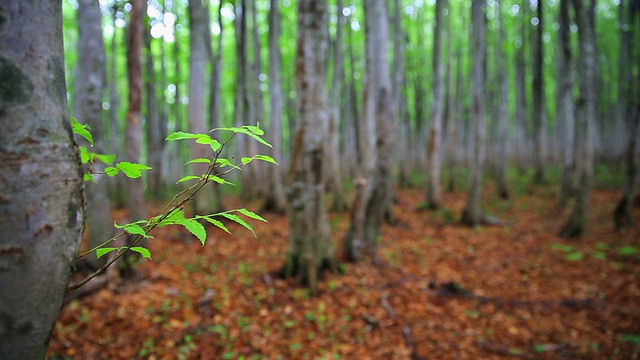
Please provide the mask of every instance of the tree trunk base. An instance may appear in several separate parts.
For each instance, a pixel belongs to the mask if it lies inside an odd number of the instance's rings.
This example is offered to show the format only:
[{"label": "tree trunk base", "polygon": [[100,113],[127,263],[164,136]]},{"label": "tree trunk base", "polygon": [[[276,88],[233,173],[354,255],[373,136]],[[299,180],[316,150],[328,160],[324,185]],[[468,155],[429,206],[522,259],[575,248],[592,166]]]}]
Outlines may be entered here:
[{"label": "tree trunk base", "polygon": [[614,214],[614,222],[616,230],[619,231],[625,228],[632,226],[633,223],[631,213],[631,199],[627,196],[623,196],[619,201],[615,209]]},{"label": "tree trunk base", "polygon": [[583,236],[584,232],[584,222],[576,219],[576,217],[572,215],[566,223],[562,227],[558,234],[559,237],[566,238],[579,238]]},{"label": "tree trunk base", "polygon": [[283,279],[289,279],[294,278],[297,285],[310,286],[314,291],[319,280],[322,280],[327,272],[334,273],[339,273],[338,261],[334,259],[324,258],[320,260],[317,266],[307,266],[306,262],[300,256],[289,254],[283,267],[276,271],[276,276],[277,276]]}]

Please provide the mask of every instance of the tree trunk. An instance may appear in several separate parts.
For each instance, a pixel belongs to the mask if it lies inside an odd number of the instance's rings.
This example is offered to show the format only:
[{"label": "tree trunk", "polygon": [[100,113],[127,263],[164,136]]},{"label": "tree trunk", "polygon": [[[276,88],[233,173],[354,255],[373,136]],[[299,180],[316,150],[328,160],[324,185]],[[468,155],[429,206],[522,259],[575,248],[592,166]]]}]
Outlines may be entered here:
[{"label": "tree trunk", "polygon": [[285,277],[295,277],[297,283],[304,283],[315,291],[319,278],[325,269],[337,270],[337,263],[334,246],[331,241],[330,229],[325,202],[325,184],[326,164],[324,160],[328,115],[326,107],[326,66],[324,60],[327,49],[327,0],[298,0],[298,27],[295,74],[296,86],[296,124],[294,144],[289,172],[288,201],[288,213],[290,232],[290,247],[285,266],[281,271]]},{"label": "tree trunk", "polygon": [[481,209],[483,172],[485,157],[485,73],[484,69],[486,52],[486,20],[483,9],[486,0],[472,0],[472,56],[473,60],[471,81],[472,99],[472,126],[474,137],[474,145],[473,160],[471,166],[471,179],[469,187],[467,201],[462,216],[461,222],[466,225],[471,226],[475,226],[481,223],[483,219],[483,214]]},{"label": "tree trunk", "polygon": [[363,114],[367,135],[360,138],[366,141],[364,167],[361,177],[357,182],[364,190],[356,202],[361,202],[364,206],[354,204],[350,228],[344,239],[344,253],[346,260],[360,261],[365,254],[377,262],[376,247],[382,222],[391,205],[393,190],[393,178],[392,173],[394,130],[391,83],[388,67],[387,51],[388,31],[387,9],[383,0],[366,0],[365,5],[367,60],[367,73],[364,110]]},{"label": "tree trunk", "polygon": [[406,73],[405,62],[405,35],[402,23],[402,8],[399,0],[393,0],[394,6],[393,27],[394,31],[393,50],[394,55],[393,60],[393,87],[394,113],[397,120],[397,124],[401,141],[397,141],[396,150],[399,155],[400,169],[398,183],[400,187],[409,187],[410,165],[410,142],[408,141],[410,133],[410,125],[408,117],[407,104],[406,96],[403,90],[407,87],[405,73]]},{"label": "tree trunk", "polygon": [[528,22],[525,15],[525,8],[529,6],[529,0],[521,1],[520,13],[522,13],[520,20],[520,41],[516,51],[516,99],[515,101],[516,105],[514,125],[514,149],[516,149],[517,163],[518,168],[521,173],[525,171],[528,161],[528,146],[526,126],[527,122],[527,107],[526,84],[526,59],[525,49],[527,36],[526,35],[526,30]]},{"label": "tree trunk", "polygon": [[333,42],[333,73],[331,89],[329,100],[329,117],[327,157],[328,165],[331,175],[329,178],[328,186],[332,196],[332,205],[331,209],[338,212],[342,212],[346,211],[348,207],[343,187],[343,183],[338,154],[339,135],[338,128],[341,117],[341,111],[340,102],[344,73],[343,69],[344,65],[343,53],[342,26],[344,16],[342,13],[342,0],[338,0],[337,13],[336,36]]},{"label": "tree trunk", "polygon": [[441,179],[442,145],[442,134],[444,106],[444,96],[442,55],[443,19],[443,14],[445,7],[445,0],[436,0],[436,8],[434,32],[433,63],[433,73],[434,75],[432,89],[432,114],[429,132],[426,145],[427,147],[426,155],[427,163],[427,182],[426,207],[430,209],[438,209],[441,205]]},{"label": "tree trunk", "polygon": [[[250,115],[248,107],[249,98],[248,100],[247,77],[249,73],[247,47],[247,35],[246,4],[246,0],[240,0],[235,7],[235,22],[236,66],[236,84],[234,104],[235,111],[234,118],[234,124],[239,127],[247,124],[247,119]],[[246,151],[246,142],[244,137],[235,137],[235,157],[238,159],[248,155]],[[248,184],[250,180],[244,172],[241,176],[242,184]]]},{"label": "tree trunk", "polygon": [[596,102],[596,53],[595,30],[592,16],[589,15],[596,3],[583,4],[583,0],[572,0],[575,11],[578,30],[580,54],[579,63],[579,77],[580,97],[578,101],[578,110],[576,134],[576,169],[578,180],[576,199],[570,216],[560,231],[559,236],[567,238],[581,237],[585,233],[588,213],[593,167],[593,133],[597,115]]},{"label": "tree trunk", "polygon": [[[271,103],[269,117],[269,140],[273,147],[271,155],[279,164],[282,164],[282,106],[283,108],[281,77],[281,55],[279,43],[280,33],[280,13],[278,0],[271,0],[270,4],[269,21],[269,94]],[[264,206],[267,211],[271,211],[277,213],[284,213],[286,210],[286,200],[283,182],[282,173],[280,166],[268,166],[270,189],[267,193]]]},{"label": "tree trunk", "polygon": [[[637,155],[638,149],[637,139],[638,137],[638,129],[640,126],[640,98],[636,98],[636,103],[635,114],[631,117],[631,109],[627,109],[623,112],[628,116],[628,142],[626,156],[626,177],[622,193],[614,212],[614,223],[617,230],[633,225],[632,209],[634,193],[638,185],[638,178],[637,173],[639,164],[639,160]],[[635,7],[628,10],[630,16],[629,27],[633,26],[636,16],[640,15],[640,5],[636,5]],[[623,41],[632,41],[633,37],[631,30],[628,30],[629,34],[623,37]],[[636,80],[637,94],[640,94],[640,71]],[[623,47],[628,47],[628,53],[633,55],[633,46],[630,42],[629,44],[623,44]],[[637,57],[638,68],[640,70],[640,57]],[[634,66],[629,62],[629,70]],[[629,86],[629,92],[632,93],[632,88]],[[631,75],[631,71],[629,71],[629,76]],[[620,6],[624,5],[621,2]]]},{"label": "tree trunk", "polygon": [[559,43],[558,62],[558,78],[557,117],[559,133],[562,145],[560,148],[561,154],[561,163],[562,171],[558,202],[560,207],[565,207],[574,190],[574,176],[573,161],[574,135],[575,135],[574,124],[573,75],[571,38],[570,27],[571,23],[569,15],[570,0],[560,0],[560,6],[558,39]]},{"label": "tree trunk", "polygon": [[147,117],[146,118],[147,142],[147,165],[153,169],[148,175],[148,194],[157,199],[162,197],[163,189],[163,180],[162,176],[164,163],[163,152],[166,135],[166,131],[162,128],[166,125],[161,122],[157,97],[154,62],[151,44],[152,44],[152,38],[149,31],[145,31],[144,37],[146,52],[146,58],[145,62],[146,76],[145,83],[147,91],[146,96]]},{"label": "tree trunk", "polygon": [[[189,131],[193,133],[207,133],[205,100],[206,90],[206,69],[208,57],[207,47],[210,43],[208,5],[202,0],[190,0],[189,6],[190,32],[190,47],[189,100],[188,110],[189,114]],[[219,209],[213,209],[213,192],[211,186],[201,189],[194,197],[194,211],[199,214],[206,214]],[[190,154],[192,159],[201,158],[209,158],[213,155],[208,147],[194,142],[190,142]],[[204,163],[194,163],[192,167],[193,175],[200,176],[207,172],[208,164]]]},{"label": "tree trunk", "polygon": [[[216,54],[214,55],[210,41],[206,45],[209,59],[213,66],[210,84],[209,103],[209,108],[208,129],[214,129],[222,126],[222,104],[221,100],[222,92],[222,69],[223,39],[224,28],[222,18],[222,7],[224,2],[220,1],[217,13],[218,19],[219,35],[218,33]],[[213,186],[213,193],[211,201],[213,211],[218,212],[224,209],[222,198],[223,196],[221,186]],[[212,137],[216,138],[217,133],[210,133]],[[215,174],[219,175],[218,169],[215,169]],[[210,35],[206,35],[207,41],[209,41]]]},{"label": "tree trunk", "polygon": [[32,2],[15,1],[3,2],[0,43],[0,159],[0,262],[0,359],[45,359],[50,336],[57,318],[83,230],[84,198],[78,152],[71,131],[66,94],[62,26],[62,6],[58,0],[41,0]]},{"label": "tree trunk", "polygon": [[538,23],[534,34],[533,51],[533,114],[534,136],[534,162],[535,170],[533,180],[534,184],[542,184],[545,180],[545,149],[544,142],[546,127],[545,121],[546,115],[544,106],[545,102],[544,96],[543,57],[543,3],[538,0],[537,9],[537,15]]},{"label": "tree trunk", "polygon": [[505,36],[504,29],[504,17],[500,5],[497,6],[498,12],[499,31],[497,45],[497,55],[498,81],[499,91],[498,102],[497,131],[495,164],[496,188],[499,197],[507,200],[510,196],[507,181],[506,171],[508,156],[507,152],[508,144],[508,89],[507,68],[505,60],[505,54],[503,46]]},{"label": "tree trunk", "polygon": [[[128,108],[126,120],[127,124],[125,139],[125,160],[134,163],[140,163],[141,159],[141,145],[142,141],[141,118],[142,83],[142,68],[141,63],[142,57],[143,35],[143,15],[145,11],[145,3],[141,0],[131,0],[132,7],[128,29],[128,40],[127,64],[129,88]],[[132,222],[146,218],[146,213],[143,190],[144,182],[139,178],[137,179],[127,179],[129,218]]]},{"label": "tree trunk", "polygon": [[[124,156],[122,142],[122,136],[119,111],[121,99],[118,90],[118,66],[117,59],[118,39],[119,33],[115,24],[116,18],[117,3],[113,7],[113,25],[114,31],[112,37],[109,58],[109,74],[106,79],[109,95],[109,108],[108,113],[109,119],[108,124],[109,128],[103,133],[108,136],[107,147],[107,151],[116,155],[116,159],[123,159]],[[107,181],[114,207],[121,208],[125,206],[126,191],[125,178],[117,176]]]},{"label": "tree trunk", "polygon": [[[100,154],[105,153],[102,111],[102,94],[104,79],[105,59],[101,20],[102,16],[99,5],[94,0],[80,0],[77,14],[79,35],[78,42],[78,54],[84,54],[78,57],[74,98],[74,116],[81,122],[90,125],[93,136],[94,144],[91,151]],[[86,192],[87,206],[92,210],[87,214],[88,242],[89,248],[94,248],[112,236],[114,231],[110,202],[105,184],[106,176],[102,175],[94,175],[94,179],[100,183],[86,182]],[[92,269],[96,270],[103,265],[106,259],[99,259],[90,255],[87,260]],[[99,161],[93,165],[93,170],[97,172],[103,172],[106,165]],[[90,144],[82,138],[83,145],[89,148]]]}]

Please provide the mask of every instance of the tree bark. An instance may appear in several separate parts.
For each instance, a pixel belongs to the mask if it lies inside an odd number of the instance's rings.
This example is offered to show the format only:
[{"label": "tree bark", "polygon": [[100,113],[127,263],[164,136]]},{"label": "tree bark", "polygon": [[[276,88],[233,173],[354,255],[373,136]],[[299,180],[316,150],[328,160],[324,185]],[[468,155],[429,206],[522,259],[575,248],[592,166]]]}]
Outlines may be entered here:
[{"label": "tree bark", "polygon": [[534,34],[533,51],[533,114],[534,136],[534,162],[535,170],[533,180],[534,184],[542,184],[545,180],[545,154],[546,152],[544,144],[546,126],[545,122],[546,114],[544,106],[545,102],[544,96],[543,57],[543,24],[543,3],[538,0],[537,9],[537,13],[538,23]]},{"label": "tree bark", "polygon": [[[269,140],[273,147],[270,155],[280,164],[282,164],[282,106],[283,108],[281,77],[281,55],[279,43],[280,33],[280,13],[278,0],[271,0],[270,5],[269,20],[269,94],[271,103],[269,117]],[[267,211],[271,211],[277,213],[284,213],[286,210],[286,198],[284,188],[282,173],[280,166],[268,166],[270,189],[267,193],[264,206]]]},{"label": "tree bark", "polygon": [[514,149],[516,149],[517,165],[520,172],[524,172],[527,166],[528,160],[528,145],[526,125],[527,123],[527,115],[526,74],[526,44],[527,34],[526,30],[528,22],[525,15],[525,8],[528,7],[529,0],[522,0],[520,8],[520,33],[519,46],[516,51],[515,59],[516,67],[516,105],[514,125]]},{"label": "tree bark", "polygon": [[461,222],[466,225],[471,226],[475,226],[481,223],[484,217],[481,209],[483,172],[485,157],[485,71],[484,71],[486,51],[486,18],[484,14],[483,7],[485,4],[485,0],[472,0],[472,56],[473,60],[471,81],[472,101],[472,126],[474,137],[474,145],[473,160],[471,166],[471,177],[466,204],[462,216]]},{"label": "tree bark", "polygon": [[[127,64],[129,89],[128,106],[126,121],[127,125],[125,137],[125,160],[134,163],[140,163],[141,159],[141,145],[142,141],[141,118],[142,86],[143,86],[142,73],[143,21],[143,15],[146,9],[144,1],[140,0],[131,0],[132,8],[130,15],[130,20],[128,26],[127,49]],[[144,183],[140,178],[136,179],[127,179],[129,217],[132,222],[146,218],[146,209],[144,201],[143,187]]]},{"label": "tree bark", "polygon": [[152,38],[149,31],[145,31],[144,37],[145,41],[146,56],[145,63],[146,76],[145,83],[147,91],[146,96],[147,118],[146,116],[147,146],[147,154],[148,164],[153,170],[148,175],[148,194],[157,199],[162,197],[164,185],[162,176],[164,164],[164,147],[166,135],[166,123],[161,122],[157,96],[155,74],[155,68],[152,50]]},{"label": "tree bark", "polygon": [[328,147],[327,160],[331,175],[329,178],[328,186],[332,196],[332,204],[331,208],[333,211],[342,212],[346,211],[348,207],[343,187],[343,182],[339,159],[339,134],[338,129],[341,116],[341,109],[340,105],[341,93],[344,75],[343,66],[344,68],[342,29],[343,17],[342,10],[342,0],[338,0],[337,12],[336,35],[333,44],[333,70],[331,88],[329,99],[329,108]]},{"label": "tree bark", "polygon": [[441,198],[442,194],[441,187],[442,137],[442,133],[444,113],[444,94],[442,56],[443,20],[443,14],[446,2],[445,0],[436,0],[434,35],[433,60],[433,73],[434,75],[432,89],[432,114],[429,132],[426,143],[427,177],[426,207],[430,209],[438,209],[441,205]]},{"label": "tree bark", "polygon": [[[208,56],[207,46],[210,46],[210,39],[208,5],[202,0],[190,0],[189,7],[190,31],[190,47],[189,100],[188,110],[189,116],[189,131],[193,133],[207,133],[205,97],[206,93],[206,71]],[[194,211],[198,214],[206,214],[218,210],[213,207],[213,195],[212,186],[204,187],[194,197]],[[212,157],[211,151],[207,146],[191,142],[189,142],[191,159]],[[193,175],[200,176],[207,172],[208,164],[204,163],[194,163],[192,167]]]},{"label": "tree bark", "polygon": [[377,262],[376,247],[382,222],[391,205],[393,190],[393,154],[394,128],[391,83],[388,67],[387,49],[388,45],[388,22],[386,5],[383,0],[366,0],[365,5],[367,67],[364,111],[363,113],[366,136],[361,137],[366,143],[364,149],[366,151],[363,170],[357,183],[364,187],[360,201],[364,206],[353,205],[351,226],[344,239],[344,255],[347,260],[358,261],[367,255]]},{"label": "tree bark", "polygon": [[[83,55],[78,57],[74,98],[74,115],[80,122],[88,124],[91,128],[94,144],[90,151],[100,154],[105,154],[103,121],[102,116],[102,94],[105,70],[105,61],[104,44],[102,34],[102,16],[99,5],[95,0],[80,0],[77,14],[79,35],[78,42],[78,53]],[[87,207],[92,210],[87,213],[88,243],[89,248],[94,248],[112,236],[114,231],[110,202],[104,180],[109,179],[104,175],[93,175],[94,179],[100,183],[87,182],[85,186],[86,190]],[[104,264],[106,259],[99,259],[94,256],[89,256],[86,261],[95,271]],[[92,167],[95,172],[103,172],[106,165],[98,160]],[[85,139],[78,139],[89,149],[90,145]]]},{"label": "tree bark", "polygon": [[55,0],[40,0],[28,2],[18,1],[2,2],[0,33],[0,137],[0,287],[0,359],[45,359],[50,336],[57,318],[83,231],[84,211],[84,195],[78,153],[71,130],[66,92],[63,45],[61,3]]},{"label": "tree bark", "polygon": [[559,42],[558,63],[558,81],[557,114],[559,134],[562,144],[560,148],[561,154],[561,163],[562,171],[558,202],[559,207],[565,207],[574,190],[574,167],[573,160],[574,138],[575,134],[574,125],[573,75],[571,38],[570,27],[571,23],[569,15],[570,0],[560,0],[558,40]]},{"label": "tree bark", "polygon": [[297,283],[304,283],[315,291],[324,269],[337,270],[337,263],[335,249],[331,241],[331,233],[325,203],[325,185],[326,163],[324,159],[328,116],[326,105],[326,66],[324,60],[327,49],[327,0],[298,0],[298,31],[297,35],[295,77],[296,83],[296,124],[294,144],[289,172],[288,197],[288,213],[290,232],[289,252],[282,272],[285,277],[294,277]]},{"label": "tree bark", "polygon": [[509,99],[508,94],[508,89],[507,68],[505,60],[504,43],[505,34],[504,29],[504,17],[501,9],[501,4],[497,5],[499,27],[498,31],[497,52],[498,84],[499,88],[497,123],[496,155],[495,164],[496,188],[498,195],[502,199],[508,199],[510,195],[507,180],[506,171],[508,156],[508,103]]},{"label": "tree bark", "polygon": [[574,6],[578,28],[580,54],[579,63],[579,79],[580,97],[578,101],[578,112],[576,128],[576,170],[578,177],[578,183],[576,197],[571,214],[560,230],[559,236],[567,238],[581,237],[585,232],[587,220],[593,169],[593,133],[597,115],[596,102],[596,53],[595,32],[593,17],[589,14],[594,11],[595,3],[584,4],[583,0],[572,0]]}]

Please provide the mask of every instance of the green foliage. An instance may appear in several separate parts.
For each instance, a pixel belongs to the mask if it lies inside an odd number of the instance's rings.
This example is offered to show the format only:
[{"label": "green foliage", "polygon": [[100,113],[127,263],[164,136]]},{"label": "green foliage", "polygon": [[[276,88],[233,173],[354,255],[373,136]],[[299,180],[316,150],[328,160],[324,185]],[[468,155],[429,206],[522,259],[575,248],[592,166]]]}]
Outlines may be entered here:
[{"label": "green foliage", "polygon": [[[80,256],[85,256],[95,251],[97,258],[99,258],[115,251],[117,255],[102,268],[79,283],[73,285],[68,289],[73,289],[81,286],[97,275],[130,250],[138,253],[145,258],[151,259],[151,254],[149,250],[140,246],[135,246],[143,239],[153,238],[149,233],[157,227],[161,227],[175,225],[183,227],[199,240],[204,247],[207,237],[206,227],[199,221],[203,220],[230,234],[229,229],[218,219],[222,218],[236,223],[250,231],[256,236],[252,227],[244,218],[266,222],[264,218],[244,208],[234,209],[212,214],[198,214],[189,218],[185,217],[184,206],[187,202],[192,200],[195,195],[201,188],[209,183],[235,185],[223,178],[224,174],[248,164],[255,160],[277,164],[274,159],[266,155],[257,155],[242,158],[240,164],[234,164],[228,159],[219,157],[225,146],[236,134],[244,134],[267,146],[272,146],[260,137],[265,133],[256,126],[220,128],[211,130],[231,134],[228,139],[221,143],[207,134],[196,134],[185,132],[174,132],[167,137],[165,141],[194,140],[198,144],[209,146],[213,155],[209,158],[199,158],[188,161],[185,165],[196,163],[205,163],[209,165],[205,174],[184,176],[178,183],[196,180],[193,184],[176,194],[173,198],[158,215],[146,220],[139,220],[126,224],[120,225],[114,222],[114,226],[122,232]],[[130,178],[139,178],[143,172],[152,169],[145,165],[123,161],[111,166],[106,167],[103,173],[111,177],[121,173]],[[90,167],[96,160],[99,160],[110,166],[115,160],[115,156],[96,154],[81,146],[80,151],[82,164],[90,165],[84,180],[94,181],[92,174],[96,173]],[[79,123],[76,119],[72,119],[72,128],[74,132],[93,144],[89,126]],[[125,235],[133,236],[133,240],[128,246],[114,247],[107,246],[112,242]]]},{"label": "green foliage", "polygon": [[620,339],[621,341],[630,343],[636,346],[640,346],[640,334],[627,334],[629,335],[624,335],[620,337]]}]

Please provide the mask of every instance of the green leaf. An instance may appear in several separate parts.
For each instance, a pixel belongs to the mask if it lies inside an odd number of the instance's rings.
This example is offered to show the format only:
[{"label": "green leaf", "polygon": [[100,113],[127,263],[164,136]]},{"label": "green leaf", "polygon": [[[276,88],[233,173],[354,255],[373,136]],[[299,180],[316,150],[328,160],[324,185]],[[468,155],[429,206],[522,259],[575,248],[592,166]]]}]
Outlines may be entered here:
[{"label": "green leaf", "polygon": [[620,255],[630,256],[633,255],[637,254],[639,252],[637,247],[629,245],[625,246],[624,246],[618,249],[617,253]]},{"label": "green leaf", "polygon": [[[176,224],[178,224],[185,219],[183,210],[181,209],[175,209],[165,218],[160,222],[157,225],[161,227]],[[153,217],[151,220],[152,223],[157,223],[163,215],[158,215],[160,216]]]},{"label": "green leaf", "polygon": [[176,183],[179,183],[191,180],[200,179],[200,177],[191,175],[190,176],[186,176],[177,181]]},{"label": "green leaf", "polygon": [[86,181],[90,181],[94,183],[98,183],[97,182],[93,177],[92,174],[88,173],[84,173],[83,175],[83,179],[86,183]]},{"label": "green leaf", "polygon": [[89,125],[79,123],[76,118],[71,117],[71,119],[72,131],[76,134],[85,138],[93,147],[94,143],[91,133],[89,132],[90,128]]},{"label": "green leaf", "polygon": [[182,225],[190,232],[199,239],[202,245],[204,245],[206,240],[206,230],[203,225],[198,222],[197,220],[193,219],[185,219],[178,223]]},{"label": "green leaf", "polygon": [[265,155],[255,155],[251,157],[245,157],[241,158],[241,161],[243,165],[245,165],[253,161],[254,160],[258,160],[268,162],[273,164],[278,165],[278,164],[274,159],[269,156]]},{"label": "green leaf", "polygon": [[261,221],[266,222],[267,222],[267,220],[256,214],[244,208],[234,210],[250,218]]},{"label": "green leaf", "polygon": [[136,163],[126,162],[127,161],[116,164],[116,168],[120,169],[127,177],[132,178],[136,178],[140,177],[143,171],[152,169],[151,167],[144,165]]},{"label": "green leaf", "polygon": [[607,259],[607,257],[606,253],[599,251],[592,253],[592,255],[593,257],[598,259],[605,260]]},{"label": "green leaf", "polygon": [[119,249],[120,248],[110,247],[102,247],[104,248],[100,248],[96,249],[96,257],[99,258],[111,252]]},{"label": "green leaf", "polygon": [[241,127],[227,127],[223,128],[217,128],[210,131],[230,131],[235,133],[239,133],[247,135],[251,137],[260,143],[266,146],[271,147],[273,146],[264,140],[259,136],[245,127],[239,128]]},{"label": "green leaf", "polygon": [[93,154],[95,157],[104,163],[108,165],[110,165],[115,161],[116,155],[114,154]]},{"label": "green leaf", "polygon": [[110,166],[108,167],[106,167],[104,171],[105,171],[106,175],[110,176],[108,177],[113,177],[119,173],[120,171],[120,170],[114,167]]},{"label": "green leaf", "polygon": [[196,143],[202,144],[209,145],[214,152],[218,151],[221,147],[221,144],[216,140],[205,134],[199,134],[199,136],[197,140],[196,139]]},{"label": "green leaf", "polygon": [[148,235],[144,229],[140,226],[138,224],[132,223],[133,224],[129,224],[124,227],[124,231],[128,232],[130,234],[135,235],[139,235],[145,238],[152,238],[152,236]]},{"label": "green leaf", "polygon": [[207,216],[198,216],[195,218],[202,219],[203,219],[215,226],[230,234],[231,233],[222,222],[219,221]]},{"label": "green leaf", "polygon": [[118,223],[115,221],[114,222],[114,227],[116,227],[118,229],[124,229],[129,226],[135,224],[145,224],[148,222],[145,220],[139,220],[137,221],[132,223],[128,223],[123,225],[116,224]]},{"label": "green leaf", "polygon": [[151,259],[151,255],[149,250],[143,247],[131,247],[130,250],[133,251],[137,252],[143,256],[144,258]]},{"label": "green leaf", "polygon": [[212,160],[207,158],[196,158],[198,159],[193,159],[185,163],[184,165],[195,163],[206,163],[211,164]]},{"label": "green leaf", "polygon": [[220,158],[216,159],[216,165],[221,168],[227,166],[229,166],[237,170],[241,170],[242,169],[238,166],[237,166],[225,158]]},{"label": "green leaf", "polygon": [[212,175],[208,175],[207,178],[208,180],[213,181],[219,184],[225,184],[235,186],[235,184],[224,179],[218,176]]},{"label": "green leaf", "polygon": [[582,261],[584,257],[584,254],[579,252],[572,252],[574,253],[570,253],[565,256],[565,260],[570,261]]},{"label": "green leaf", "polygon": [[234,214],[226,213],[220,213],[219,215],[237,223],[241,225],[252,232],[254,236],[255,237],[257,236],[256,235],[254,231],[250,225],[248,223],[238,216]]},{"label": "green leaf", "polygon": [[620,340],[624,342],[628,342],[633,344],[637,346],[640,346],[640,334],[629,334],[625,335],[620,336]]},{"label": "green leaf", "polygon": [[165,140],[169,141],[174,140],[192,139],[196,139],[200,136],[199,134],[195,134],[183,132],[178,131],[173,133],[168,136]]},{"label": "green leaf", "polygon": [[91,158],[87,149],[85,146],[79,146],[79,150],[81,158],[81,163],[83,164],[88,164]]}]

